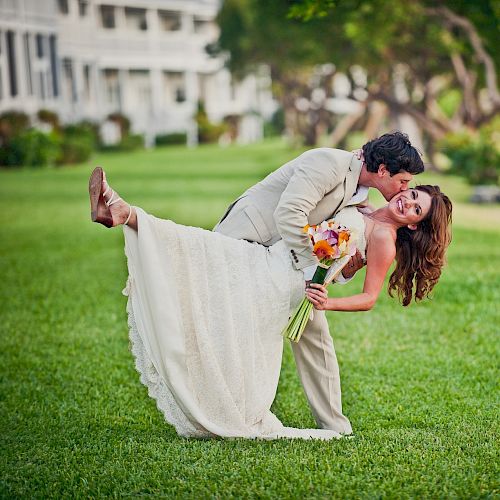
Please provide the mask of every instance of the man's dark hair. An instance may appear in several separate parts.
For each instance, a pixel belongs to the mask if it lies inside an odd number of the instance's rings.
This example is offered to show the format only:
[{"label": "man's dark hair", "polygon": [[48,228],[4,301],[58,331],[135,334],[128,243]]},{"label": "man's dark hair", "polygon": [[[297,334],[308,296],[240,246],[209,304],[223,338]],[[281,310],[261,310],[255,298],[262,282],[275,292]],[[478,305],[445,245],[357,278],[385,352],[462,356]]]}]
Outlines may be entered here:
[{"label": "man's dark hair", "polygon": [[396,174],[403,170],[411,174],[418,174],[424,171],[424,165],[420,154],[416,148],[412,146],[408,136],[401,132],[398,131],[385,134],[369,142],[362,146],[363,154],[368,172],[377,172],[380,164],[384,164],[392,177]]}]

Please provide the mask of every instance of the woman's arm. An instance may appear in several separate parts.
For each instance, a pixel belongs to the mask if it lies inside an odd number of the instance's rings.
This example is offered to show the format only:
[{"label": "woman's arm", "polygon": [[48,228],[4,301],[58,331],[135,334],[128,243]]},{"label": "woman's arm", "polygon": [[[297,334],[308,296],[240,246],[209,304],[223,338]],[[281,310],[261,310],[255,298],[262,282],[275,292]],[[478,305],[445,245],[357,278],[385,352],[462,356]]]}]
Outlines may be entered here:
[{"label": "woman's arm", "polygon": [[315,308],[321,310],[344,311],[366,311],[371,309],[375,303],[382,288],[385,277],[395,256],[396,251],[394,242],[388,232],[382,231],[372,234],[367,251],[367,269],[362,293],[346,297],[336,298],[327,298],[327,289],[322,285],[312,284],[306,291],[307,298],[313,303]]}]

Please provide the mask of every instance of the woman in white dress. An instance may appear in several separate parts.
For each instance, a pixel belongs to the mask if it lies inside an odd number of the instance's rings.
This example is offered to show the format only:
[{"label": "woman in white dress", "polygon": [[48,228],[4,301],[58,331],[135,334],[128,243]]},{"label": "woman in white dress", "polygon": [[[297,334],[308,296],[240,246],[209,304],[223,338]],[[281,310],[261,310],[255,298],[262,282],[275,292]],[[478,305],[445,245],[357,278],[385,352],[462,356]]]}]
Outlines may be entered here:
[{"label": "woman in white dress", "polygon": [[[191,437],[215,437],[331,439],[341,437],[336,431],[322,429],[300,429],[285,427],[270,410],[276,393],[280,370],[283,344],[281,333],[291,314],[304,296],[303,272],[293,269],[283,240],[270,247],[230,238],[221,234],[160,219],[126,203],[108,186],[103,170],[97,167],[92,174],[89,184],[92,220],[110,227],[123,225],[129,274],[124,294],[129,296],[127,306],[132,351],[140,378],[166,419],[180,435]],[[367,272],[363,292],[350,297],[329,299],[323,286],[313,285],[305,292],[316,308],[340,311],[366,310],[371,308],[380,292],[388,269],[396,257],[397,265],[390,281],[389,292],[398,291],[404,305],[427,295],[438,280],[444,261],[444,253],[450,240],[451,202],[436,186],[422,186],[397,194],[385,207],[365,216],[354,207],[343,208],[334,219],[359,235],[355,244],[367,261]]]}]

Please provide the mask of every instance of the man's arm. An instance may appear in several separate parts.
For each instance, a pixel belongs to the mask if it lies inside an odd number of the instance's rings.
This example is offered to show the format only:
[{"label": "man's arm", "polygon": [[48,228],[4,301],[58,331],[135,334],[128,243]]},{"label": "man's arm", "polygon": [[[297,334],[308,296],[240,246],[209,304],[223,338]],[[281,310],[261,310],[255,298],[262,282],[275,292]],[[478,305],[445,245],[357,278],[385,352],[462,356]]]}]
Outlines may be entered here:
[{"label": "man's arm", "polygon": [[274,216],[278,231],[292,254],[292,261],[296,269],[301,269],[313,265],[317,265],[318,261],[312,252],[312,248],[309,237],[302,229],[308,224],[308,215],[325,196],[329,192],[345,180],[347,174],[348,162],[343,163],[336,158],[334,152],[325,148],[321,148],[306,152],[297,159],[300,163],[282,195],[275,211]]},{"label": "man's arm", "polygon": [[335,282],[343,284],[347,283],[355,274],[359,270],[365,265],[363,259],[359,250],[356,250],[356,254],[352,257],[349,262],[342,270],[341,274],[342,278],[341,279],[339,275],[335,281]]}]

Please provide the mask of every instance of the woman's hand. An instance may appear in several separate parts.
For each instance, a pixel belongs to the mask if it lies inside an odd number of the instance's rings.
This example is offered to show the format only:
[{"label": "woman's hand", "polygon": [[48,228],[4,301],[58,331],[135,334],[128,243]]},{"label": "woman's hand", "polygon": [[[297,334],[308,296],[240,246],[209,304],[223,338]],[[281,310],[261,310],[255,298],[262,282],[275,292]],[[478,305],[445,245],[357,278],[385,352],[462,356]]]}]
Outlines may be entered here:
[{"label": "woman's hand", "polygon": [[306,295],[308,299],[313,305],[317,310],[326,310],[326,307],[328,299],[328,293],[327,288],[323,285],[315,283],[310,283],[306,290]]}]

